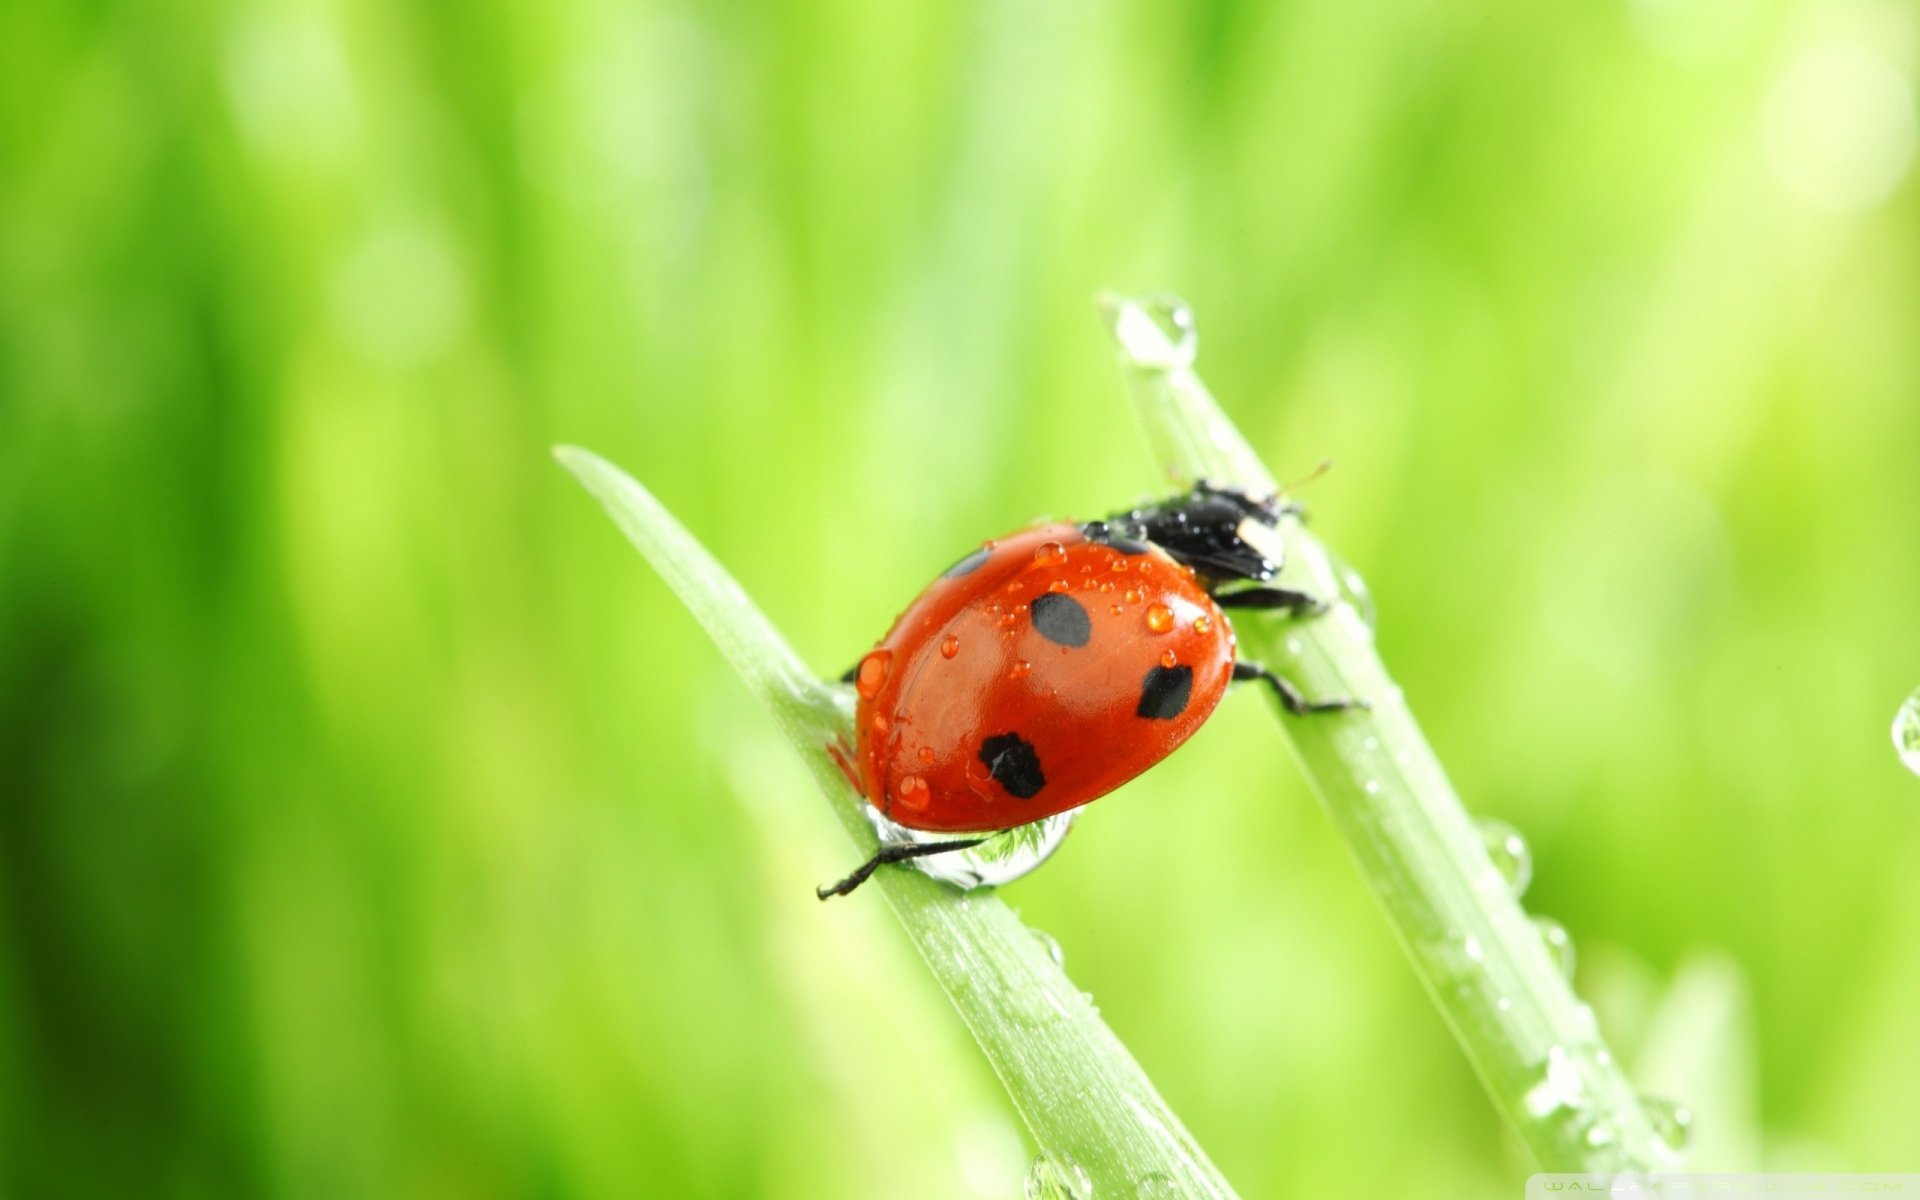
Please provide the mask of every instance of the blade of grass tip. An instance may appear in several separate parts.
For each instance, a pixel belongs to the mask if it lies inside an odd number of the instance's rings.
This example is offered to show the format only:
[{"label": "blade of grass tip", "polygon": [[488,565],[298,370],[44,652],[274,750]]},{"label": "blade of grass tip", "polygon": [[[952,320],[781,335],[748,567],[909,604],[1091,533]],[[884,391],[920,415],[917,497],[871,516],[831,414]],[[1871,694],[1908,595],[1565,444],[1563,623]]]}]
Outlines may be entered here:
[{"label": "blade of grass tip", "polygon": [[[865,886],[882,895],[998,1076],[1041,1151],[1029,1183],[1034,1193],[1057,1197],[1152,1195],[1183,1198],[1232,1198],[1233,1192],[1148,1080],[1141,1068],[1033,932],[990,892],[961,893],[911,870],[885,869]],[[554,454],[598,500],[704,626],[749,687],[770,708],[864,857],[875,841],[860,812],[865,801],[835,768],[825,748],[833,738],[853,739],[847,689],[818,682],[717,561],[637,481],[588,451],[562,446]],[[799,892],[795,903],[815,903]]]},{"label": "blade of grass tip", "polygon": [[[1598,1032],[1592,1009],[1579,1000],[1535,924],[1522,909],[1375,650],[1372,629],[1341,587],[1341,573],[1323,545],[1296,520],[1283,524],[1287,583],[1340,602],[1319,618],[1290,621],[1278,615],[1237,613],[1234,622],[1243,656],[1262,662],[1314,696],[1353,695],[1370,701],[1370,710],[1282,720],[1290,744],[1431,996],[1496,1104],[1544,1170],[1594,1172],[1673,1169],[1678,1155],[1658,1139],[1641,1100]],[[1196,341],[1191,314],[1172,297],[1133,298],[1107,293],[1098,301],[1118,346],[1130,399],[1151,446],[1170,475],[1183,481],[1205,478],[1270,493],[1273,479],[1193,370]]]}]

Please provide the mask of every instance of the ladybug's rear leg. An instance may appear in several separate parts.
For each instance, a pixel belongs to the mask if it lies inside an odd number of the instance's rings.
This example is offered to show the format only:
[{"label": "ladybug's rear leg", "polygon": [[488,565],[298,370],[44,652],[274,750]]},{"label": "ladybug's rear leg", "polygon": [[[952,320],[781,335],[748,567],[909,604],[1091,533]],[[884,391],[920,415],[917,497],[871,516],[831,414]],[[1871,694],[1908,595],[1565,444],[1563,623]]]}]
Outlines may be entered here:
[{"label": "ladybug's rear leg", "polygon": [[935,843],[894,843],[882,845],[878,851],[846,878],[829,887],[824,886],[816,889],[817,897],[823,901],[833,896],[848,894],[867,880],[881,866],[929,855],[967,849],[980,845],[986,837]]},{"label": "ladybug's rear leg", "polygon": [[1291,684],[1257,663],[1240,661],[1233,665],[1232,676],[1233,681],[1262,680],[1271,687],[1283,705],[1295,715],[1338,711],[1355,708],[1370,709],[1368,702],[1351,697],[1340,697],[1309,701]]}]

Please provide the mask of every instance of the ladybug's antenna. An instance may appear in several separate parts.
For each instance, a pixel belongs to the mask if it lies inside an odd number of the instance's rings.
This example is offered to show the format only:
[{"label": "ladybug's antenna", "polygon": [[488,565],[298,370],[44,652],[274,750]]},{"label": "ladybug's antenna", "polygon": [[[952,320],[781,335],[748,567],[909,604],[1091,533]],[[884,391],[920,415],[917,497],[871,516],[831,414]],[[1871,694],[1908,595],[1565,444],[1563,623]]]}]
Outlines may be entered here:
[{"label": "ladybug's antenna", "polygon": [[1333,465],[1333,461],[1330,457],[1321,460],[1314,469],[1304,476],[1279,488],[1279,494],[1286,495],[1316,481],[1330,471]]}]

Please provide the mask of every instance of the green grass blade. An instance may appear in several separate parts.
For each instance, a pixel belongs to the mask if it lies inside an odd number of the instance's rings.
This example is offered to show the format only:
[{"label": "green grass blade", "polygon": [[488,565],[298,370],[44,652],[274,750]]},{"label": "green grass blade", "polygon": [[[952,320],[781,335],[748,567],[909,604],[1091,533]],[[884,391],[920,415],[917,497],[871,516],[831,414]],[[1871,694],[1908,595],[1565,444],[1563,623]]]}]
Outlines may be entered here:
[{"label": "green grass blade", "polygon": [[[1327,615],[1302,621],[1245,612],[1233,618],[1242,653],[1295,682],[1308,696],[1353,695],[1371,701],[1371,711],[1282,719],[1290,744],[1427,988],[1499,1108],[1544,1170],[1597,1172],[1672,1168],[1676,1157],[1657,1137],[1634,1088],[1600,1037],[1591,1009],[1578,999],[1500,873],[1374,646],[1372,630],[1352,602],[1342,598]],[[1171,298],[1131,298],[1108,294],[1100,302],[1120,349],[1128,391],[1150,443],[1170,476],[1181,483],[1203,478],[1271,492],[1274,480],[1192,370],[1192,318]],[[1286,521],[1284,582],[1331,599],[1343,597],[1339,569],[1323,545],[1297,521]]]},{"label": "green grass blade", "polygon": [[[882,870],[853,903],[880,893],[989,1061],[1043,1154],[1082,1169],[1096,1196],[1231,1197],[1233,1192],[1155,1090],[1139,1066],[1035,936],[991,892],[961,893],[911,870]],[[875,843],[860,811],[865,802],[848,784],[824,750],[832,737],[851,737],[849,691],[816,680],[722,567],[638,482],[590,452],[562,446],[555,455],[606,508],[617,524],[686,604],[787,734],[863,856]],[[802,892],[793,903],[815,903]]]}]

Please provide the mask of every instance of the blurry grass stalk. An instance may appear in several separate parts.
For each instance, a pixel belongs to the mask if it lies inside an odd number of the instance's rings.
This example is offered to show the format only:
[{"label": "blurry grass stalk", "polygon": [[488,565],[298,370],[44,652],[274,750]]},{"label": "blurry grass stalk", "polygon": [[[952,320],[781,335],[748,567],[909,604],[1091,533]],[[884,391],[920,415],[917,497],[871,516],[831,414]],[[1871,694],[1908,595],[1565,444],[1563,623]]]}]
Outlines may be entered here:
[{"label": "blurry grass stalk", "polygon": [[[882,895],[1000,1078],[1041,1152],[1031,1183],[1048,1195],[1075,1196],[1090,1186],[1096,1196],[1232,1197],[1233,1191],[1166,1105],[1133,1058],[1051,956],[1045,944],[991,892],[960,893],[915,871],[889,869],[878,872],[859,896]],[[620,470],[585,450],[559,446],[555,456],[598,500],[701,623],[804,760],[862,858],[873,850],[875,838],[860,809],[865,802],[835,767],[824,748],[835,739],[852,739],[850,690],[825,684],[803,664],[730,576],[649,492]],[[836,875],[856,859],[823,865],[823,874]],[[796,886],[794,904],[816,904],[806,890]]]},{"label": "blurry grass stalk", "polygon": [[[1370,711],[1282,719],[1291,745],[1425,985],[1492,1097],[1543,1170],[1593,1172],[1672,1169],[1679,1155],[1659,1140],[1642,1100],[1599,1036],[1592,1009],[1580,1001],[1490,854],[1375,650],[1372,627],[1356,602],[1361,586],[1297,520],[1282,528],[1287,560],[1281,579],[1337,603],[1324,616],[1303,620],[1235,614],[1241,656],[1267,665],[1313,697],[1352,695],[1371,702]],[[1177,486],[1205,479],[1271,495],[1276,482],[1191,369],[1197,340],[1190,311],[1175,298],[1102,295],[1100,306],[1119,347],[1127,388],[1154,452]]]}]

